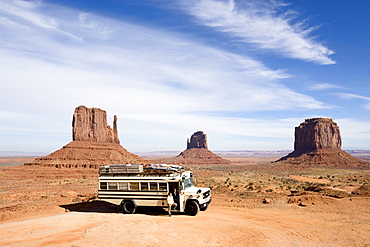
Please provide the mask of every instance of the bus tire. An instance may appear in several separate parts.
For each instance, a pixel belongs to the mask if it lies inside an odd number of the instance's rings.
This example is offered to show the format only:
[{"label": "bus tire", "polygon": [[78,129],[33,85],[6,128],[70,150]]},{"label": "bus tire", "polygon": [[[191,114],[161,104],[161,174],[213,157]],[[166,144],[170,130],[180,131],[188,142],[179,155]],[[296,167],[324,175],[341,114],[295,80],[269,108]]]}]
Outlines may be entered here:
[{"label": "bus tire", "polygon": [[188,201],[187,201],[185,209],[186,214],[193,216],[197,215],[197,214],[199,211],[199,206],[197,202],[192,200]]},{"label": "bus tire", "polygon": [[136,208],[136,203],[132,200],[126,200],[121,203],[121,206],[123,213],[128,214],[133,214],[136,210],[137,206]]}]

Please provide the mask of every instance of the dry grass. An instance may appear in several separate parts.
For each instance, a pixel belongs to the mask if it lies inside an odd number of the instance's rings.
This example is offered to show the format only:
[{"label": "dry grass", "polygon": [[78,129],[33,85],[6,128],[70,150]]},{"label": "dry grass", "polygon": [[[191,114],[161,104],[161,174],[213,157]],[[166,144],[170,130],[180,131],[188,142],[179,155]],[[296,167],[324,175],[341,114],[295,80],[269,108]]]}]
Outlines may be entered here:
[{"label": "dry grass", "polygon": [[270,163],[255,165],[246,164],[238,163],[240,164],[222,165],[194,166],[190,166],[197,176],[197,185],[210,187],[214,194],[226,195],[242,199],[247,198],[258,198],[287,196],[309,191],[321,195],[339,198],[363,195],[363,193],[358,193],[358,189],[370,184],[370,170],[348,169],[342,169],[312,168],[292,171],[271,169],[274,165]]},{"label": "dry grass", "polygon": [[[243,159],[239,157],[232,164],[198,165],[187,165],[195,174],[196,186],[210,187],[212,191],[213,202],[215,206],[255,208],[261,207],[286,209],[290,208],[291,204],[303,206],[312,205],[323,200],[328,204],[332,202],[318,197],[331,198],[343,198],[370,197],[370,170],[348,169],[332,169],[318,168],[287,170],[282,169],[269,162],[276,158]],[[97,191],[98,175],[96,169],[83,169],[51,168],[32,166],[17,166],[0,170],[0,220],[4,221],[36,215],[38,211],[44,211],[51,208],[57,208],[63,204],[82,202],[94,197]],[[13,161],[5,161],[13,164],[20,161],[18,158]]]}]

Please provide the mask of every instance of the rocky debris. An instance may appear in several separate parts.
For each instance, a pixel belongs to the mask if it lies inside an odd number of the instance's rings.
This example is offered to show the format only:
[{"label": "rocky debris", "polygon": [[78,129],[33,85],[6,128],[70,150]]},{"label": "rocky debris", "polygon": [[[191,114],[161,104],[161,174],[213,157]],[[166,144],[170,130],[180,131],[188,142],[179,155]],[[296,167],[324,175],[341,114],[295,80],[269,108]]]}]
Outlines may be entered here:
[{"label": "rocky debris", "polygon": [[207,135],[202,132],[204,131],[197,131],[191,136],[190,141],[188,138],[187,143],[187,149],[196,148],[203,148],[208,149],[207,139]]},{"label": "rocky debris", "polygon": [[364,184],[362,185],[357,189],[355,189],[352,193],[353,195],[366,196],[370,196],[370,185],[368,184]]},{"label": "rocky debris", "polygon": [[118,117],[114,116],[113,129],[107,124],[107,120],[106,111],[102,110],[98,108],[88,108],[84,106],[75,107],[75,111],[73,115],[73,120],[72,124],[73,130],[73,141],[91,141],[103,143],[120,143],[118,136],[117,123],[117,118]]},{"label": "rocky debris", "polygon": [[94,168],[96,169],[103,165],[118,164],[124,164],[128,163],[133,164],[140,164],[147,163],[147,161],[140,157],[129,152],[119,144],[117,124],[117,116],[114,117],[113,129],[107,125],[106,112],[98,108],[87,108],[83,106],[79,106],[75,110],[73,117],[73,141],[64,146],[60,149],[44,157],[37,158],[30,162],[23,164],[28,166],[35,165],[46,167],[67,168]]},{"label": "rocky debris", "polygon": [[301,167],[310,167],[314,166],[325,167],[339,167],[368,168],[370,167],[370,163],[360,160],[341,150],[341,137],[338,125],[330,118],[314,118],[310,119],[307,119],[297,127],[295,129],[295,134],[294,151],[276,161],[281,163],[290,164],[294,166],[298,165]]},{"label": "rocky debris", "polygon": [[272,201],[272,199],[268,198],[264,198],[262,201],[263,204],[270,204]]}]

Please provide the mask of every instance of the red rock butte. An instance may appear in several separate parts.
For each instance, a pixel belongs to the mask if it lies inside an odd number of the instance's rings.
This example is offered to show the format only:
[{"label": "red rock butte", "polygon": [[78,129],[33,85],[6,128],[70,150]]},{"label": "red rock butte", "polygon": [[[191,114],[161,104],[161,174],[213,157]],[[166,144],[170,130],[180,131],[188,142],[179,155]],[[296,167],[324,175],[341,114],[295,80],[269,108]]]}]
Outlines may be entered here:
[{"label": "red rock butte", "polygon": [[177,156],[172,158],[159,159],[155,162],[163,163],[186,164],[227,164],[231,163],[228,160],[224,159],[219,156],[208,150],[207,135],[202,131],[196,131],[187,141],[187,149],[182,152]]},{"label": "red rock butte", "polygon": [[203,131],[197,131],[191,136],[190,141],[188,138],[187,143],[187,149],[197,148],[201,148],[208,149],[207,136]]},{"label": "red rock butte", "polygon": [[74,111],[72,125],[73,141],[64,146],[60,149],[44,157],[37,158],[31,162],[24,164],[27,165],[34,165],[60,168],[64,167],[71,168],[98,168],[99,166],[113,164],[124,164],[128,163],[135,164],[139,164],[146,163],[146,160],[129,152],[121,146],[118,136],[117,121],[117,117],[114,115],[113,130],[107,123],[106,111],[96,108],[87,108],[84,106],[78,106]]},{"label": "red rock butte", "polygon": [[284,157],[280,158],[277,162],[305,167],[336,167],[359,168],[370,168],[370,163],[357,159],[341,149],[342,142],[339,127],[331,118],[311,118],[311,119],[307,119],[297,127],[295,127],[295,132],[294,151]]}]

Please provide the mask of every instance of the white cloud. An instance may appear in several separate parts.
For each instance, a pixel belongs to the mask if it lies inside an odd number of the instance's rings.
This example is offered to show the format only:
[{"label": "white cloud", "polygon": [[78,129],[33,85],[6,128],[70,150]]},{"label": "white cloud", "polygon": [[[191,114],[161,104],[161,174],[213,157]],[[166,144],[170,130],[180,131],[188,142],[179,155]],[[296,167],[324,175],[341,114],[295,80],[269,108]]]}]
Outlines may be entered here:
[{"label": "white cloud", "polygon": [[73,38],[77,40],[81,38],[67,31],[63,30],[60,25],[57,19],[53,17],[53,13],[48,13],[48,15],[41,14],[38,12],[44,10],[42,2],[38,1],[25,1],[19,0],[15,1],[7,1],[1,0],[0,14],[7,19],[12,19],[19,24],[33,28],[52,31],[62,35],[68,36],[69,38]]},{"label": "white cloud", "polygon": [[354,94],[346,93],[333,93],[333,95],[335,95],[343,99],[350,99],[354,98],[368,100],[370,101],[370,98],[368,97],[363,96]]},{"label": "white cloud", "polygon": [[368,143],[369,138],[370,140],[370,130],[369,132],[370,121],[365,121],[353,118],[341,118],[343,119],[338,119],[334,120],[338,125],[340,128],[342,139],[342,148],[345,149],[347,148],[352,149],[367,149],[369,148]]},{"label": "white cloud", "polygon": [[329,89],[336,88],[343,88],[341,87],[333,84],[327,83],[315,83],[317,84],[312,84],[308,86],[308,89],[313,91],[317,91]]},{"label": "white cloud", "polygon": [[261,49],[271,50],[290,58],[299,59],[315,62],[319,64],[334,64],[335,62],[328,57],[334,52],[323,45],[313,40],[309,35],[314,28],[304,29],[304,22],[299,22],[293,23],[293,13],[289,11],[281,14],[277,14],[277,8],[285,5],[278,2],[264,1],[249,1],[247,3],[231,0],[184,0],[182,2],[185,10],[192,15],[197,18],[200,24],[211,27],[221,32],[230,34],[234,39],[237,38],[241,42],[250,43]]},{"label": "white cloud", "polygon": [[[255,137],[284,136],[287,129],[284,124],[279,127],[268,127],[268,121],[262,121],[224,116],[222,112],[246,112],[272,110],[311,109],[323,109],[327,106],[309,96],[297,93],[282,85],[279,81],[290,76],[283,71],[269,69],[260,62],[248,57],[236,55],[199,44],[178,34],[148,28],[80,12],[39,2],[7,1],[5,5],[0,4],[0,18],[7,21],[0,22],[0,65],[2,72],[0,99],[0,111],[6,114],[16,114],[17,118],[16,125],[12,119],[2,119],[0,135],[4,135],[11,129],[30,133],[42,132],[66,134],[70,132],[72,112],[76,106],[99,107],[119,116],[120,130],[123,140],[132,140],[131,145],[138,149],[142,142],[138,142],[135,133],[145,133],[143,138],[154,145],[160,141],[172,143],[172,132],[181,131],[191,133],[199,129],[209,130],[214,136],[251,136]],[[5,148],[7,143],[1,143],[0,150]],[[149,136],[157,137],[162,139],[150,140]],[[5,7],[13,10],[10,13]]]},{"label": "white cloud", "polygon": [[342,99],[358,99],[365,100],[365,104],[363,106],[365,109],[370,110],[370,97],[363,96],[361,95],[346,93],[334,93],[332,94]]}]

